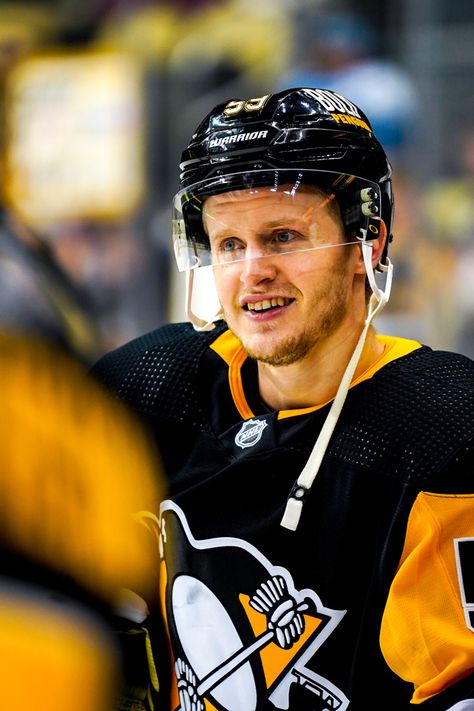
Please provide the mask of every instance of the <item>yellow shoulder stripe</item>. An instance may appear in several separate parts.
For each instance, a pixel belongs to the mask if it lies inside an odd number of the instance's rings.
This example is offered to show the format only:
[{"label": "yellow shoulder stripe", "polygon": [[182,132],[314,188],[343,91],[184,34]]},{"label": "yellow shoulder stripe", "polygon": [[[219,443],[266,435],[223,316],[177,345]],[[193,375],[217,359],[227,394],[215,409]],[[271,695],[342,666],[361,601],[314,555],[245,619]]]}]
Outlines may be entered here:
[{"label": "yellow shoulder stripe", "polygon": [[210,348],[216,352],[227,364],[229,366],[237,350],[243,350],[242,346],[234,334],[230,330],[226,330],[211,344]]}]

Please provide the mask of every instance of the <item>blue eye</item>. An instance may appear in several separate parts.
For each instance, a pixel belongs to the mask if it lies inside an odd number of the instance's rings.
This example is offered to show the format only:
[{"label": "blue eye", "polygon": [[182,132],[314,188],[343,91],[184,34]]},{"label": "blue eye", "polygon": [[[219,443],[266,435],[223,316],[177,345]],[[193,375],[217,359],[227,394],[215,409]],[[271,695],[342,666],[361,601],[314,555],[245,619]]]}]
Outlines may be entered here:
[{"label": "blue eye", "polygon": [[285,243],[289,242],[295,238],[295,234],[292,232],[288,230],[278,231],[274,236],[275,238],[279,243]]},{"label": "blue eye", "polygon": [[234,237],[230,238],[225,238],[220,241],[215,252],[215,257],[217,262],[222,261],[231,261],[241,259],[245,251],[245,247],[239,239]]},{"label": "blue eye", "polygon": [[221,246],[221,250],[226,252],[230,252],[233,251],[238,248],[238,244],[236,239],[228,239],[224,241],[223,241]]}]

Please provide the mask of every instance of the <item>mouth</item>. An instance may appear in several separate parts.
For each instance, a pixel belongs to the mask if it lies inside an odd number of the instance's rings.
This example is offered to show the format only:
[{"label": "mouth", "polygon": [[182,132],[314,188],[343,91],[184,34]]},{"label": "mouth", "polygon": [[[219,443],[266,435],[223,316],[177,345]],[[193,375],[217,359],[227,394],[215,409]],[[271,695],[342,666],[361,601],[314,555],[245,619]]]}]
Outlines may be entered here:
[{"label": "mouth", "polygon": [[254,312],[266,312],[270,311],[274,309],[281,308],[287,306],[295,300],[287,297],[282,297],[281,296],[268,299],[263,299],[259,301],[254,301],[245,303],[243,307],[245,311]]}]

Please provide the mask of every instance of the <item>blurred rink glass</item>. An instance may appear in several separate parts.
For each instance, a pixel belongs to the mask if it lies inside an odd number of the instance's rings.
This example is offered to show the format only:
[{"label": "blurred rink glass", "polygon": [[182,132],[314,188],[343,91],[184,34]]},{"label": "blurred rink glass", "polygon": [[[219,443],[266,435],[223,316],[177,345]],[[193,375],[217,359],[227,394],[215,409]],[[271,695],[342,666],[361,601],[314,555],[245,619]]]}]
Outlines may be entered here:
[{"label": "blurred rink glass", "polygon": [[58,221],[84,219],[103,220],[121,220],[133,214],[143,201],[145,192],[144,115],[141,66],[131,55],[116,52],[86,51],[34,56],[23,59],[9,74],[6,89],[6,146],[4,170],[6,204],[27,224],[35,228],[43,228]]}]

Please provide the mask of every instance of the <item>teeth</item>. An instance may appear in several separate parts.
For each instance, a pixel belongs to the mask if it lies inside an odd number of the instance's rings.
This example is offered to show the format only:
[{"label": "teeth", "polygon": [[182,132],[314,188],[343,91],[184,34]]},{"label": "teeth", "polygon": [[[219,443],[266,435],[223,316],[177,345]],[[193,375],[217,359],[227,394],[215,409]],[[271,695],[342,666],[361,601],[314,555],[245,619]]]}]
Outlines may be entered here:
[{"label": "teeth", "polygon": [[276,297],[276,298],[261,300],[263,301],[252,303],[248,303],[247,306],[249,310],[260,311],[279,306],[284,306],[289,303],[289,299],[282,297]]}]

